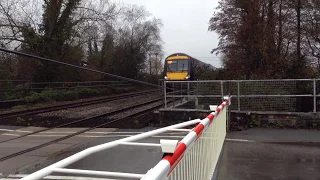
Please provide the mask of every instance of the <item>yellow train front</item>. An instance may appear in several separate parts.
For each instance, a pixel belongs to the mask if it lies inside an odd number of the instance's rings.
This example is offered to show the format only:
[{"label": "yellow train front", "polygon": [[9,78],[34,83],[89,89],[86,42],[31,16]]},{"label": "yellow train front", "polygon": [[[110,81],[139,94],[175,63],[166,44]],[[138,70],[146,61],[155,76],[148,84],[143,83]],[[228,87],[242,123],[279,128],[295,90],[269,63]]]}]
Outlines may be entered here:
[{"label": "yellow train front", "polygon": [[176,53],[169,56],[165,59],[164,68],[164,79],[170,81],[178,81],[195,80],[197,79],[196,74],[196,67],[204,65],[202,62],[186,54],[182,53]]}]

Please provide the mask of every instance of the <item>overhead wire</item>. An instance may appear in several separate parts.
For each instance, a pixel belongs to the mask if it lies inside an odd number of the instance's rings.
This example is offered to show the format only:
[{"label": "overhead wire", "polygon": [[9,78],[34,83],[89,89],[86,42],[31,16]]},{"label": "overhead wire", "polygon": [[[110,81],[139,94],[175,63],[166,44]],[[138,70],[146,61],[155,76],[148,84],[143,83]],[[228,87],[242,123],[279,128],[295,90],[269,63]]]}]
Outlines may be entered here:
[{"label": "overhead wire", "polygon": [[84,70],[89,71],[106,75],[120,79],[126,80],[126,81],[138,83],[147,85],[159,88],[160,86],[158,85],[146,82],[133,79],[120,76],[104,72],[88,68],[80,66],[67,63],[62,62],[55,60],[41,57],[25,53],[10,50],[0,47],[0,51],[6,52],[9,53],[23,56],[31,58],[40,60],[49,62],[58,64],[67,66]]}]

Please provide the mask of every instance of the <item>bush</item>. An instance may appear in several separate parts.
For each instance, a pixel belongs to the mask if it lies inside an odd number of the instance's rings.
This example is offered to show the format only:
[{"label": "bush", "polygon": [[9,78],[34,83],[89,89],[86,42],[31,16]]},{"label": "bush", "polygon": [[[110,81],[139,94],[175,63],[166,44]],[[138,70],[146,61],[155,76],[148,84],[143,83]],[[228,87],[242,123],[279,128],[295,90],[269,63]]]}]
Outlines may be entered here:
[{"label": "bush", "polygon": [[27,93],[27,88],[28,90],[29,85],[28,83],[16,85],[16,86],[11,82],[7,82],[2,85],[3,87],[4,92],[2,92],[0,96],[0,100],[9,100],[22,99],[25,94]]},{"label": "bush", "polygon": [[52,101],[68,101],[75,100],[81,98],[85,98],[92,97],[99,94],[99,90],[89,89],[84,88],[84,89],[64,90],[53,90],[51,89],[45,90],[39,93],[36,92],[32,92],[29,96],[25,97],[25,102],[28,103],[38,103]]},{"label": "bush", "polygon": [[32,92],[31,93],[29,96],[25,97],[25,102],[28,103],[44,102],[45,100],[41,94],[42,93]]},{"label": "bush", "polygon": [[91,97],[99,94],[100,93],[96,90],[92,89],[79,89],[78,91],[79,97],[84,98]]}]

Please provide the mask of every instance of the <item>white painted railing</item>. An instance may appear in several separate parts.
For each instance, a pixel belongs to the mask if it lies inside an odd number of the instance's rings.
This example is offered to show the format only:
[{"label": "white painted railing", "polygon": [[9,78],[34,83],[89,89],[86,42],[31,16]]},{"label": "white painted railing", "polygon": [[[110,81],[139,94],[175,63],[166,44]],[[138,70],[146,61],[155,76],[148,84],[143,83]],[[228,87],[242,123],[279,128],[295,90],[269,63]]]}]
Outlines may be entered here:
[{"label": "white painted railing", "polygon": [[227,108],[230,103],[227,98],[221,105],[217,107],[215,112],[212,113],[203,120],[186,136],[179,142],[177,147],[173,154],[166,155],[153,169],[152,168],[142,180],[161,180],[165,179],[176,180],[187,180],[191,179],[198,180],[210,180],[212,177],[216,167],[222,149],[226,134],[227,114]]},{"label": "white painted railing", "polygon": [[[21,180],[35,180],[43,178],[53,173],[80,175],[90,175],[106,177],[110,177],[127,178],[149,180],[176,179],[182,180],[193,179],[199,180],[208,179],[212,176],[214,170],[222,148],[226,133],[226,122],[227,106],[230,105],[230,98],[226,97],[224,102],[216,108],[214,112],[210,114],[203,120],[197,119],[159,129],[118,140],[89,148],[51,165],[25,177]],[[139,174],[115,172],[96,171],[88,170],[66,169],[65,167],[82,159],[94,153],[115,147],[120,145],[157,147],[161,147],[163,152],[168,154],[152,169],[146,174]],[[189,134],[180,141],[176,140],[160,140],[160,144],[142,143],[133,143],[136,141],[163,133],[168,131],[189,131]],[[191,130],[181,129],[195,124],[199,124]]]}]

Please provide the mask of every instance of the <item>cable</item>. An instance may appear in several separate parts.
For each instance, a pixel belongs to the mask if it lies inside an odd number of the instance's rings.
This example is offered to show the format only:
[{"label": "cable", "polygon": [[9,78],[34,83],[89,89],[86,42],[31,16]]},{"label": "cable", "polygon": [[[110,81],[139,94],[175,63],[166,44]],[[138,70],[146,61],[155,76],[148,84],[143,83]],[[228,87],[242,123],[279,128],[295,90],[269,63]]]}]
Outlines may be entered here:
[{"label": "cable", "polygon": [[220,59],[222,57],[194,57],[197,58],[207,58]]},{"label": "cable", "polygon": [[127,81],[139,83],[151,86],[157,87],[158,88],[162,86],[160,86],[155,84],[149,83],[142,81],[137,80],[124,77],[100,71],[87,68],[75,65],[62,62],[50,59],[37,56],[28,54],[15,51],[5,49],[0,47],[0,51],[1,51],[14,54],[19,55],[36,59],[41,60],[58,64],[69,66],[71,67],[80,69],[93,72],[99,73],[113,77],[125,80]]}]

